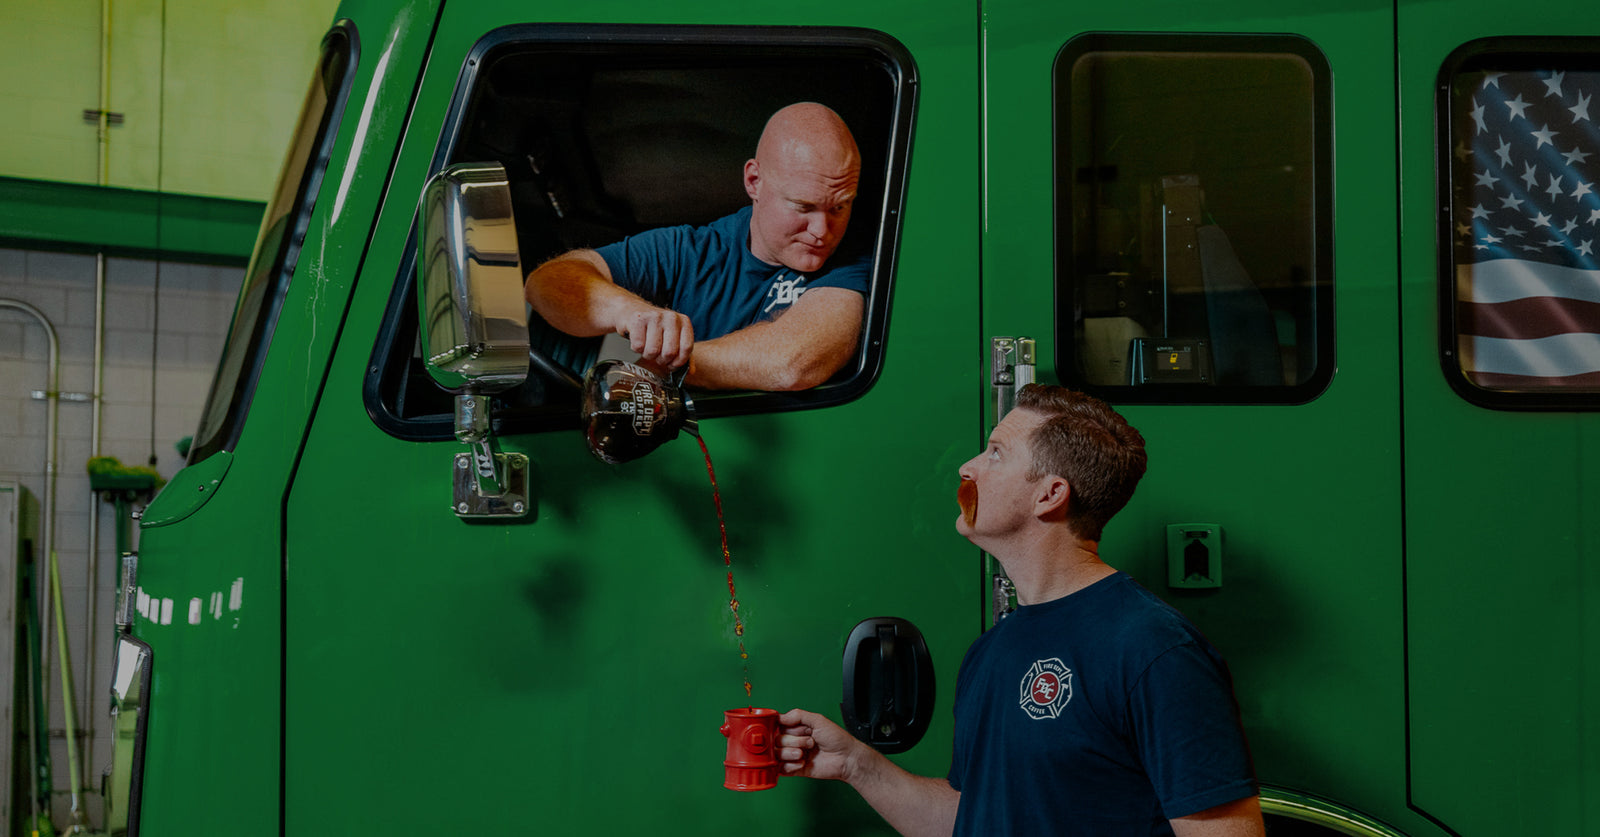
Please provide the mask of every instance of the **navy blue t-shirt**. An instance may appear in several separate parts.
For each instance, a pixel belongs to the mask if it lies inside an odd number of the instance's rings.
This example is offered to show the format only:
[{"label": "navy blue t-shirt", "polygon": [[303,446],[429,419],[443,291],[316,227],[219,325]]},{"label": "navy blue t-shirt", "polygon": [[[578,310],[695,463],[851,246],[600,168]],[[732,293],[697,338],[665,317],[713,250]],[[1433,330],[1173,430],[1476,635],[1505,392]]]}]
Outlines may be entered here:
[{"label": "navy blue t-shirt", "polygon": [[955,697],[955,742],[949,781],[961,793],[955,835],[1171,835],[1168,821],[1258,793],[1228,674],[1221,656],[1182,615],[1120,572],[1061,599],[1019,608],[970,646],[959,673]]},{"label": "navy blue t-shirt", "polygon": [[786,267],[766,264],[751,253],[748,244],[752,208],[747,207],[701,227],[682,225],[649,230],[597,249],[610,269],[614,283],[655,304],[689,316],[696,340],[709,340],[774,317],[797,301],[805,291],[819,287],[840,287],[866,294],[870,284],[870,266],[865,255],[852,259],[836,252],[818,273],[802,274]]}]

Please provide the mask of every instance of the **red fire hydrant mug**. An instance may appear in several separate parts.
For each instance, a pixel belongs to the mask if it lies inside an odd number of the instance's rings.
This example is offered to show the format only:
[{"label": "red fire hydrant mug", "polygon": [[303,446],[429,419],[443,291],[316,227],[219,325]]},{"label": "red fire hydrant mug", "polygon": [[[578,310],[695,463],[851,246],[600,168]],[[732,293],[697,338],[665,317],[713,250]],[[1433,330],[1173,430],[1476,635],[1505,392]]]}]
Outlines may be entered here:
[{"label": "red fire hydrant mug", "polygon": [[724,711],[725,720],[719,731],[728,738],[725,762],[725,787],[737,791],[755,791],[773,788],[777,785],[778,767],[776,752],[778,745],[778,711],[768,708],[741,708]]}]

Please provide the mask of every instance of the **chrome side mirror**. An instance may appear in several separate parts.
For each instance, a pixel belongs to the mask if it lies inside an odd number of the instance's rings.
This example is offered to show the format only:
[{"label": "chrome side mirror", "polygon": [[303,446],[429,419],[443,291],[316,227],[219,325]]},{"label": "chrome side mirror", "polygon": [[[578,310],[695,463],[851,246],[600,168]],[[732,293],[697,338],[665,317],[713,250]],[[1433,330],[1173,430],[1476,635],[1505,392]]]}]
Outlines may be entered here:
[{"label": "chrome side mirror", "polygon": [[508,176],[499,163],[460,163],[448,167],[427,181],[418,210],[417,280],[420,346],[429,374],[441,388],[456,394],[455,436],[472,450],[455,456],[454,509],[460,517],[520,516],[527,513],[527,457],[499,452],[492,435],[488,395],[519,385],[527,377],[529,343],[522,277]]},{"label": "chrome side mirror", "polygon": [[419,325],[423,355],[430,375],[442,388],[455,393],[487,394],[517,386],[527,377],[529,338],[521,268],[508,179],[504,168],[496,163],[466,163],[450,166],[432,178],[425,188],[418,217],[419,237],[418,263]]}]

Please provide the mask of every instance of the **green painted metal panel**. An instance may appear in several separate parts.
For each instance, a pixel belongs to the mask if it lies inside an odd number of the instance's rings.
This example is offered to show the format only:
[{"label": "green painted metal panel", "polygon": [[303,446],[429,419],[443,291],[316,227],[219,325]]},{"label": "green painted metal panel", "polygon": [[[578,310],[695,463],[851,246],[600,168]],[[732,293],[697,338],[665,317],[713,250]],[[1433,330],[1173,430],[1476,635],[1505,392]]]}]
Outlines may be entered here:
[{"label": "green painted metal panel", "polygon": [[[415,111],[410,104],[433,11],[417,5],[380,15],[355,2],[342,9],[356,24],[365,53],[347,117],[336,158],[314,221],[244,432],[214,496],[169,525],[148,527],[141,586],[179,603],[210,565],[245,574],[248,603],[280,603],[284,616],[224,631],[226,619],[138,626],[157,651],[144,816],[150,833],[219,829],[226,810],[196,800],[246,798],[247,833],[271,833],[280,808],[290,833],[485,829],[501,825],[512,811],[559,834],[587,828],[668,833],[734,827],[784,834],[824,828],[879,834],[875,816],[841,787],[801,782],[766,794],[736,795],[720,787],[720,710],[743,703],[702,460],[687,441],[624,469],[593,462],[573,433],[507,439],[533,458],[539,517],[515,526],[464,525],[447,508],[453,443],[415,444],[384,435],[360,407],[360,387],[450,92],[467,50],[490,28],[527,21],[521,7],[455,7],[436,38]],[[829,710],[838,703],[840,643],[857,620],[886,613],[907,616],[925,629],[947,683],[976,627],[975,553],[951,531],[953,474],[975,417],[964,386],[935,370],[957,369],[976,340],[975,287],[957,282],[976,270],[973,26],[966,13],[911,25],[918,8],[841,13],[827,24],[878,27],[904,42],[939,95],[923,97],[910,189],[966,196],[965,209],[908,213],[897,303],[923,313],[891,328],[890,364],[874,391],[843,408],[712,422],[705,427],[723,485],[747,618],[756,701]],[[283,723],[281,747],[271,720],[249,729],[206,727],[219,701]],[[947,719],[906,762],[936,774],[948,763]],[[619,6],[604,17],[632,23],[661,21],[661,9]],[[671,10],[674,22],[728,21],[727,8]],[[880,483],[841,476],[864,462],[883,468]],[[769,12],[748,23],[808,23]],[[198,491],[187,470],[168,492]],[[230,543],[225,559],[206,554],[216,543]],[[325,390],[321,371],[337,340]],[[951,239],[951,221],[974,234]]]},{"label": "green painted metal panel", "polygon": [[[154,657],[140,833],[279,834],[282,803],[284,613],[294,613],[283,595],[285,497],[376,210],[431,31],[434,5],[419,2],[368,31],[352,71],[351,91],[294,278],[290,282],[278,331],[262,368],[250,411],[233,452],[212,455],[231,459],[222,475],[210,459],[180,471],[146,511],[151,521],[171,524],[145,527],[141,536],[140,588],[163,603],[159,618],[140,617],[134,631],[152,645]],[[196,507],[188,495],[209,489],[211,498]],[[188,621],[187,607],[198,599],[199,619]],[[226,590],[215,616],[211,595]],[[176,613],[167,621],[164,600],[173,600]]]},{"label": "green painted metal panel", "polygon": [[[1335,303],[1337,372],[1325,393],[1299,406],[1174,404],[1122,408],[1150,445],[1150,468],[1131,504],[1107,529],[1101,553],[1191,617],[1228,658],[1261,780],[1338,799],[1408,830],[1419,821],[1406,811],[1403,685],[1396,281],[1393,68],[1387,49],[1393,22],[1386,6],[1336,2],[1304,14],[1276,2],[1190,4],[1143,2],[1093,5],[986,1],[984,335],[1029,335],[1039,340],[1039,380],[1056,383],[1055,343],[1073,336],[1059,331],[1053,312],[1072,299],[1052,279],[1067,274],[1073,255],[1054,244],[1054,195],[1075,172],[1053,172],[1052,67],[1064,45],[1080,34],[1141,32],[1293,35],[1305,39],[1324,56],[1332,76]],[[1166,526],[1198,521],[1220,524],[1226,544],[1225,583],[1218,590],[1180,591],[1167,586]],[[1151,112],[1173,146],[1190,147],[1195,124]],[[1248,158],[1249,143],[1237,143],[1227,152]]]},{"label": "green painted metal panel", "polygon": [[104,250],[107,254],[238,265],[245,264],[260,226],[263,204],[256,202],[0,177],[0,241],[8,246],[86,252]]},{"label": "green painted metal panel", "polygon": [[[509,437],[504,444],[529,455],[536,494],[535,519],[520,524],[464,524],[447,507],[456,442],[401,442],[375,427],[357,398],[452,89],[470,48],[491,29],[555,16],[507,4],[447,5],[333,365],[287,504],[287,826],[290,831],[492,830],[513,815],[547,833],[885,833],[875,815],[843,786],[796,781],[758,794],[736,794],[721,787],[721,710],[741,705],[805,706],[836,715],[842,641],[858,620],[879,615],[903,615],[925,630],[944,684],[935,730],[902,761],[923,773],[941,774],[949,764],[949,691],[960,655],[976,630],[975,552],[952,532],[954,466],[964,458],[975,415],[959,373],[976,340],[976,149],[973,131],[975,34],[972,17],[918,6],[812,9],[805,14],[709,4],[613,4],[571,12],[575,22],[797,24],[869,27],[896,37],[913,54],[922,83],[909,193],[925,197],[907,207],[886,371],[866,396],[838,408],[703,422],[723,491],[755,692],[745,697],[704,461],[686,438],[641,461],[613,467],[594,461],[573,431]],[[406,799],[395,806],[350,805],[350,799]],[[366,488],[348,490],[352,464]]]},{"label": "green painted metal panel", "polygon": [[[1600,667],[1593,650],[1600,622],[1594,603],[1600,590],[1600,544],[1592,534],[1597,520],[1595,440],[1600,416],[1574,412],[1532,413],[1491,410],[1469,404],[1446,385],[1438,351],[1438,176],[1448,170],[1435,139],[1435,91],[1448,55],[1472,40],[1505,36],[1574,34],[1574,23],[1556,3],[1522,4],[1514,24],[1492,2],[1403,2],[1399,5],[1404,193],[1403,307],[1406,410],[1407,620],[1410,659],[1412,780],[1416,807],[1461,833],[1579,834],[1593,832],[1600,820],[1600,743],[1595,737],[1600,708],[1594,687]],[[1530,115],[1553,124],[1554,102],[1542,101]]]}]

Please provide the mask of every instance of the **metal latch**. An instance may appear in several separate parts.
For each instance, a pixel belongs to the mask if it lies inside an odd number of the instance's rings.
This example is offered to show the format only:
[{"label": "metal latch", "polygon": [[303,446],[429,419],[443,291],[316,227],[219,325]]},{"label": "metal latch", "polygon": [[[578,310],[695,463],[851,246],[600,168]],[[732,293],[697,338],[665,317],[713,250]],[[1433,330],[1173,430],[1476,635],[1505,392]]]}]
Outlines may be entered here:
[{"label": "metal latch", "polygon": [[127,633],[132,627],[136,610],[138,553],[125,553],[121,558],[120,580],[116,610],[115,623],[119,633]]},{"label": "metal latch", "polygon": [[995,422],[1000,420],[1014,407],[1016,391],[1035,381],[1035,341],[1029,337],[996,337],[991,340],[991,383],[995,396]]},{"label": "metal latch", "polygon": [[996,625],[1017,608],[1015,583],[1001,570],[994,573],[991,577],[992,587],[991,591],[992,621],[991,625]]},{"label": "metal latch", "polygon": [[[991,339],[991,385],[994,395],[995,419],[997,423],[1014,408],[1017,391],[1035,381],[1036,364],[1035,360],[1036,346],[1034,339],[1025,337],[997,337]],[[997,623],[1016,608],[1015,584],[1007,577],[998,563],[991,558],[987,562],[994,568],[991,577],[991,598],[993,625]]]}]

